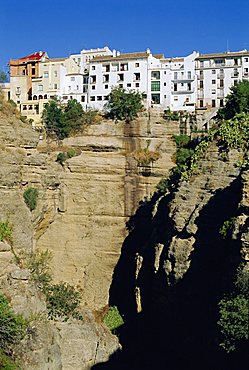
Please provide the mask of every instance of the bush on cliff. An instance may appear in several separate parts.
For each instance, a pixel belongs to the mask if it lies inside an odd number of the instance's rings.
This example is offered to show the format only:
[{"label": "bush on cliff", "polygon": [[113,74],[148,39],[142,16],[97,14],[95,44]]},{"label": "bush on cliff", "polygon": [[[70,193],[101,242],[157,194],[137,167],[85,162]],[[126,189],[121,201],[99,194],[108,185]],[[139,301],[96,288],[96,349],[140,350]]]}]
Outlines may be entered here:
[{"label": "bush on cliff", "polygon": [[218,119],[230,119],[234,117],[237,113],[249,113],[249,81],[245,80],[244,80],[240,82],[235,86],[231,87],[231,92],[226,98],[226,102],[225,107],[219,109],[217,116]]},{"label": "bush on cliff", "polygon": [[81,104],[77,100],[73,99],[69,100],[66,106],[63,106],[58,99],[52,99],[46,104],[42,114],[42,119],[46,129],[47,134],[50,136],[55,136],[57,139],[62,140],[67,137],[74,135],[82,130],[85,126],[94,122],[97,114],[96,110],[91,110],[84,111]]},{"label": "bush on cliff", "polygon": [[29,188],[25,190],[23,194],[24,200],[26,204],[30,210],[31,211],[33,211],[36,207],[37,206],[38,190],[34,188],[30,187]]},{"label": "bush on cliff", "polygon": [[4,295],[0,294],[0,352],[4,353],[8,355],[12,354],[13,349],[15,345],[21,341],[24,337],[26,333],[27,326],[27,322],[22,315],[18,315],[14,313],[7,299]]},{"label": "bush on cliff", "polygon": [[109,95],[108,102],[105,107],[109,117],[115,120],[126,120],[124,121],[129,122],[137,116],[138,112],[142,110],[143,106],[142,101],[142,94],[137,91],[132,90],[128,91],[120,87],[114,87]]}]

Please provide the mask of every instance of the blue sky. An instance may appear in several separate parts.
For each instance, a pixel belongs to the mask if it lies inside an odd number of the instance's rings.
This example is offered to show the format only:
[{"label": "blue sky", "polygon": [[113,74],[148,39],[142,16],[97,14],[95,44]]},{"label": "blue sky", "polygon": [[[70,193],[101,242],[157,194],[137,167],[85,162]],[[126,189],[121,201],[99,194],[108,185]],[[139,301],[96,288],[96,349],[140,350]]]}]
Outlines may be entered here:
[{"label": "blue sky", "polygon": [[227,43],[230,50],[249,49],[249,0],[210,0],[204,1],[198,0],[121,0],[44,0],[40,1],[28,0],[1,0],[0,9],[0,70],[6,70],[6,65],[9,59],[15,59],[40,50],[47,51],[50,57],[63,57],[83,49],[106,46],[123,52],[142,51],[149,47],[153,53],[163,53],[167,56],[183,56],[195,50],[205,53],[223,51],[227,50]]}]

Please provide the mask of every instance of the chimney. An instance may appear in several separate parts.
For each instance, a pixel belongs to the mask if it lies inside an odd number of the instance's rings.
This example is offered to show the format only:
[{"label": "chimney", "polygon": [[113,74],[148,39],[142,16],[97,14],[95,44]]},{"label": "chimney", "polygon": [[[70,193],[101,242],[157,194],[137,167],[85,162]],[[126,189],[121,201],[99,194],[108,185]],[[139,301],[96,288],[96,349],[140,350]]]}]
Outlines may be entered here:
[{"label": "chimney", "polygon": [[117,53],[115,49],[113,49],[113,57],[116,57]]},{"label": "chimney", "polygon": [[146,53],[149,54],[151,53],[150,49],[148,48],[147,47]]},{"label": "chimney", "polygon": [[120,51],[117,51],[116,54],[116,56],[120,56]]}]

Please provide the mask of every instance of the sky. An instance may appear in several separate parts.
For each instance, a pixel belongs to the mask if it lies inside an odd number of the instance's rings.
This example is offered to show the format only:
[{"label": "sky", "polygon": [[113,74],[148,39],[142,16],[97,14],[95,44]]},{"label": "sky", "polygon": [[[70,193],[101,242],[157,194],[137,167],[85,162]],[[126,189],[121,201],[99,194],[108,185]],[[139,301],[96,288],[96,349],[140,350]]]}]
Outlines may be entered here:
[{"label": "sky", "polygon": [[7,64],[10,59],[16,59],[37,51],[47,51],[49,57],[65,57],[72,53],[77,53],[81,50],[106,46],[124,52],[144,51],[148,48],[155,54],[163,53],[168,57],[185,56],[194,50],[204,53],[249,49],[249,0],[152,0],[44,0],[40,1],[30,0],[0,0],[0,70],[7,71]]}]

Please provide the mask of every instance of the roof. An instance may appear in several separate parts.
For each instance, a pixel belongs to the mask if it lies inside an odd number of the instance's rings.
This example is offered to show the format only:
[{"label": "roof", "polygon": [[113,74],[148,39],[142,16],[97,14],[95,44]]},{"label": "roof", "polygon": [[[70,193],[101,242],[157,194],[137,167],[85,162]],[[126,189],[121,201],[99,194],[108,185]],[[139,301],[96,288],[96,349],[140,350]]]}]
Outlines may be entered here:
[{"label": "roof", "polygon": [[201,54],[195,59],[208,59],[224,57],[234,57],[245,56],[249,56],[249,51],[247,50],[241,50],[243,51],[231,52],[229,51],[225,52],[209,54]]},{"label": "roof", "polygon": [[35,61],[39,61],[42,57],[46,55],[46,52],[45,52],[39,51],[41,52],[36,52],[27,56],[20,58],[20,60],[26,60]]},{"label": "roof", "polygon": [[147,58],[150,55],[146,52],[135,52],[137,53],[132,53],[122,54],[115,56],[115,57],[111,55],[105,56],[99,56],[93,57],[93,59],[89,62],[102,61],[111,61],[129,59]]},{"label": "roof", "polygon": [[160,54],[156,55],[153,55],[154,58],[159,59],[164,59],[164,54]]},{"label": "roof", "polygon": [[64,61],[68,58],[52,58],[47,61],[51,62],[57,62]]}]

